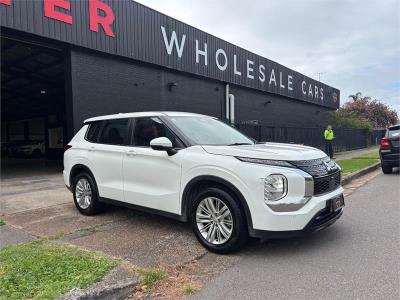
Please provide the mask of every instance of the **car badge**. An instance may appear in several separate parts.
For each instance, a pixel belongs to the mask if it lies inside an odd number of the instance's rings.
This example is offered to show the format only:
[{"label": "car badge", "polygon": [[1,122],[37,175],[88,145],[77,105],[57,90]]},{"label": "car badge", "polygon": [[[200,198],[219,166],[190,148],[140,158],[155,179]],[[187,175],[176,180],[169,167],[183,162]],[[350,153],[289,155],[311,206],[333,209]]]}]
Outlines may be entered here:
[{"label": "car badge", "polygon": [[326,162],[324,161],[323,163],[325,167],[328,172],[332,171],[332,167]]}]

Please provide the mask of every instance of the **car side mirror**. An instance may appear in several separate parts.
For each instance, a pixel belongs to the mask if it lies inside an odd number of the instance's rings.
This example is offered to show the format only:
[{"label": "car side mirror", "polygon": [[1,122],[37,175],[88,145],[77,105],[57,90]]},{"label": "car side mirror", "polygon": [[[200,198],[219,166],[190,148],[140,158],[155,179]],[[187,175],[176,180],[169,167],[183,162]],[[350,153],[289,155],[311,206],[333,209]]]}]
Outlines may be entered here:
[{"label": "car side mirror", "polygon": [[150,146],[153,150],[160,151],[166,151],[170,157],[178,152],[173,148],[172,142],[167,138],[165,137],[158,137],[160,138],[156,138],[150,141]]}]

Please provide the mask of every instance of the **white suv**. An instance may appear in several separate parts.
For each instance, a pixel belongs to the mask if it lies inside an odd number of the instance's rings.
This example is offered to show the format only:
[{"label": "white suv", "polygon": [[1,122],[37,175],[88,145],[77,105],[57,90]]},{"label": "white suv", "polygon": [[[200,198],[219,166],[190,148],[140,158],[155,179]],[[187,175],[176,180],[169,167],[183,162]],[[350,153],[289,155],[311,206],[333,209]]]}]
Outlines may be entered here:
[{"label": "white suv", "polygon": [[82,214],[91,215],[100,210],[107,203],[131,207],[190,222],[197,238],[207,249],[219,253],[227,253],[237,249],[245,243],[248,236],[263,238],[280,238],[299,235],[324,228],[335,222],[343,213],[344,202],[340,168],[320,150],[300,145],[273,143],[258,144],[228,125],[212,117],[196,114],[176,112],[142,112],[104,116],[88,119],[67,146],[64,155],[64,180],[67,187],[72,191],[76,207]]}]

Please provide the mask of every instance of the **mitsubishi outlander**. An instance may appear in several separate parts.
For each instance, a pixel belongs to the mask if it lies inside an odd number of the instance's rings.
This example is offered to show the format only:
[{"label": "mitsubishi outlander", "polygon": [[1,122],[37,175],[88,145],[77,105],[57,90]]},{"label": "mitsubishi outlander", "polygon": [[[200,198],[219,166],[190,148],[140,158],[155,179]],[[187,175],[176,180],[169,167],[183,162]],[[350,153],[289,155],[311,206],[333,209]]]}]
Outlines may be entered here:
[{"label": "mitsubishi outlander", "polygon": [[85,120],[83,126],[65,147],[63,172],[65,184],[72,192],[76,207],[83,215],[92,215],[101,210],[105,203],[130,207],[190,222],[196,237],[203,246],[216,253],[229,253],[242,247],[249,236],[266,239],[292,237],[319,230],[329,226],[342,216],[344,205],[340,167],[323,152],[314,148],[300,145],[276,143],[256,143],[232,127],[213,117],[189,113],[175,112],[140,112],[96,117]]}]

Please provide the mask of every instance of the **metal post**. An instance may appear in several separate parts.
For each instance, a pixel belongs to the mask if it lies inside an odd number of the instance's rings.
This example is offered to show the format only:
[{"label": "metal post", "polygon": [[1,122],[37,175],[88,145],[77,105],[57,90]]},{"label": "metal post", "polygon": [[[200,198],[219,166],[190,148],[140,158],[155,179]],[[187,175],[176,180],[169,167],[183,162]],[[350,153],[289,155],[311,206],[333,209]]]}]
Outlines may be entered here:
[{"label": "metal post", "polygon": [[226,121],[229,122],[230,118],[230,109],[229,92],[229,84],[226,84],[225,89],[225,96],[226,112]]},{"label": "metal post", "polygon": [[235,115],[234,117],[235,111],[235,101],[234,96],[233,94],[229,94],[229,104],[230,112],[229,117],[231,125],[234,125],[235,123]]}]

